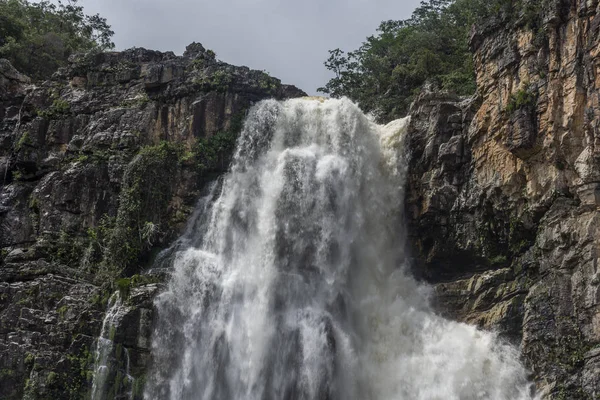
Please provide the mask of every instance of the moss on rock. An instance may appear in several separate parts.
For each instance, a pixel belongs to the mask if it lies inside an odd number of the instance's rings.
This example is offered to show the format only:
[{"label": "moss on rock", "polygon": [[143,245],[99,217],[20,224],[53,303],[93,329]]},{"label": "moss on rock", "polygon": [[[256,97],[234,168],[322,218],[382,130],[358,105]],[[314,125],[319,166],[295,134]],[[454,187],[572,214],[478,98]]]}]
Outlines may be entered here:
[{"label": "moss on rock", "polygon": [[105,254],[106,266],[111,275],[116,276],[129,266],[138,261],[143,252],[151,248],[164,232],[169,203],[172,197],[174,185],[178,178],[180,147],[168,142],[163,142],[158,145],[144,147],[127,167],[120,196],[120,203],[116,220]]}]

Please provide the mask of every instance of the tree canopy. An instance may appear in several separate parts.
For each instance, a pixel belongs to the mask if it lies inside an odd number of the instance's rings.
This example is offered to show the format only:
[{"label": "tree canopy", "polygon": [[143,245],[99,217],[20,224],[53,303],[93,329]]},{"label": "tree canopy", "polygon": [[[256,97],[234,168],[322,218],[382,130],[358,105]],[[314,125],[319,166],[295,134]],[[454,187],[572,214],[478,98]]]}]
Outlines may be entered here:
[{"label": "tree canopy", "polygon": [[331,50],[325,65],[335,75],[326,85],[318,90],[334,97],[347,96],[360,104],[364,111],[374,113],[379,120],[386,121],[405,115],[415,94],[429,80],[442,88],[463,95],[473,94],[476,89],[472,58],[468,43],[469,34],[473,25],[490,18],[510,18],[525,11],[534,14],[545,0],[423,0],[410,19],[383,21],[377,30],[378,34],[370,36],[356,51],[345,52],[339,49]]},{"label": "tree canopy", "polygon": [[0,0],[0,57],[6,58],[20,71],[35,79],[47,79],[61,66],[66,64],[69,56],[74,53],[95,50],[101,51],[114,48],[111,39],[114,33],[105,19],[99,15],[86,15],[76,0],[59,1],[55,4],[48,1],[32,2],[25,0]]}]

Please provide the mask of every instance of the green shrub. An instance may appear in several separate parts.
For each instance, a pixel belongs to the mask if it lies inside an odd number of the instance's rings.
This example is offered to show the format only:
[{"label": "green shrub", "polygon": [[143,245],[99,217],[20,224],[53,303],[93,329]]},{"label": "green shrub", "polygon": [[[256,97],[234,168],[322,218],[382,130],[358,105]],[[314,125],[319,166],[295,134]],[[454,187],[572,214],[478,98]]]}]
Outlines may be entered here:
[{"label": "green shrub", "polygon": [[77,234],[68,232],[64,230],[61,230],[57,238],[52,238],[52,244],[49,250],[50,259],[55,262],[74,267],[78,267],[87,244],[86,238],[78,236]]},{"label": "green shrub", "polygon": [[273,92],[279,88],[281,84],[280,80],[276,78],[271,77],[269,73],[264,71],[258,75],[256,86],[262,90]]},{"label": "green shrub", "polygon": [[537,101],[537,97],[530,85],[525,85],[525,87],[512,94],[510,97],[505,110],[509,115],[520,109],[534,106],[536,101]]},{"label": "green shrub", "polygon": [[228,72],[222,69],[218,69],[212,74],[207,77],[204,82],[208,84],[213,89],[217,91],[224,92],[228,90],[230,86],[233,82],[233,76]]},{"label": "green shrub", "polygon": [[18,152],[19,151],[25,146],[30,146],[32,145],[32,141],[30,136],[29,131],[25,131],[21,136],[17,142],[15,146],[15,150]]},{"label": "green shrub", "polygon": [[67,305],[64,305],[57,309],[57,312],[61,320],[64,319],[65,315],[69,308]]},{"label": "green shrub", "polygon": [[50,371],[46,377],[46,384],[50,386],[54,385],[57,382],[58,378],[56,373],[52,371],[51,373]]},{"label": "green shrub", "polygon": [[196,154],[197,165],[201,172],[214,170],[224,165],[224,155],[230,153],[235,144],[236,138],[235,134],[231,131],[222,131],[224,132],[219,132],[208,138],[203,138],[198,141],[193,152]]},{"label": "green shrub", "polygon": [[225,131],[221,131],[207,138],[200,138],[194,147],[193,151],[196,161],[197,166],[201,172],[220,170],[225,168],[226,159],[234,150],[237,138],[243,126],[243,122],[245,115],[245,110],[237,114],[232,118],[230,128]]},{"label": "green shrub", "polygon": [[24,364],[29,367],[30,367],[34,364],[35,360],[35,356],[31,353],[27,353],[24,360]]},{"label": "green shrub", "polygon": [[200,70],[204,68],[206,63],[204,58],[196,58],[190,63],[189,68],[191,68],[193,70]]},{"label": "green shrub", "polygon": [[141,275],[137,274],[127,278],[120,278],[115,281],[115,285],[122,299],[126,299],[129,295],[132,288],[134,288],[148,284],[157,283],[161,282],[161,279],[155,276],[147,275]]},{"label": "green shrub", "polygon": [[39,111],[37,114],[47,119],[57,119],[66,116],[70,114],[70,104],[65,100],[59,98],[54,100],[51,106],[46,110]]},{"label": "green shrub", "polygon": [[504,255],[497,255],[489,260],[490,264],[490,265],[495,266],[506,266],[506,265],[508,261],[507,257]]},{"label": "green shrub", "polygon": [[48,79],[58,68],[67,64],[69,56],[76,52],[83,52],[91,50],[105,50],[115,47],[110,39],[114,33],[110,28],[105,19],[98,15],[85,15],[82,7],[77,4],[77,0],[62,2],[18,0],[0,0],[0,58],[7,58],[18,70],[35,79]]},{"label": "green shrub", "polygon": [[182,147],[167,142],[163,142],[156,146],[149,146],[142,148],[138,154],[128,166],[123,179],[123,185],[119,199],[119,207],[114,228],[110,235],[105,253],[105,265],[113,276],[118,276],[122,270],[138,260],[142,252],[152,247],[154,241],[163,231],[168,206],[172,196],[173,184],[178,178],[179,160]]},{"label": "green shrub", "polygon": [[23,180],[23,173],[19,170],[16,170],[12,171],[12,178],[13,180],[18,182]]}]

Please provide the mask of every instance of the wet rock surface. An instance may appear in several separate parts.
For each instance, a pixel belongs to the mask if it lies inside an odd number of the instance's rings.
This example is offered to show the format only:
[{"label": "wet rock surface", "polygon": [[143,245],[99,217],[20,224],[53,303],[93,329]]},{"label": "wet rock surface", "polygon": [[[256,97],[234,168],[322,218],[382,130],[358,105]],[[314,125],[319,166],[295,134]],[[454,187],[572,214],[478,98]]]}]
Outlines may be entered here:
[{"label": "wet rock surface", "polygon": [[[81,399],[90,393],[94,366],[94,351],[108,302],[113,290],[125,290],[127,307],[115,330],[115,340],[129,352],[132,372],[143,382],[144,371],[149,361],[149,339],[153,308],[152,296],[158,289],[160,277],[140,278],[159,248],[165,248],[180,232],[206,183],[225,171],[245,111],[260,99],[304,96],[303,92],[263,72],[232,66],[216,60],[214,54],[197,43],[190,45],[183,56],[141,49],[72,57],[69,67],[59,70],[50,81],[33,83],[0,59],[0,303],[0,399]],[[122,382],[113,382],[113,397],[118,398]]]}]

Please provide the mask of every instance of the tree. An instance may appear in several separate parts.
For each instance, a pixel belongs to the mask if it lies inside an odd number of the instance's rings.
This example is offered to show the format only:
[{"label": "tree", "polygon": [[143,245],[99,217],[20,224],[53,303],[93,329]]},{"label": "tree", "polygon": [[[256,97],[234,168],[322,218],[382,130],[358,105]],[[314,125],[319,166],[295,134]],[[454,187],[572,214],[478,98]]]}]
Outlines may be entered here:
[{"label": "tree", "polygon": [[539,19],[540,8],[548,0],[428,0],[421,3],[409,20],[382,22],[377,30],[378,34],[369,37],[357,50],[346,53],[340,49],[330,50],[330,57],[324,64],[335,75],[326,85],[318,90],[334,97],[347,96],[360,104],[364,111],[373,113],[381,121],[388,121],[406,114],[416,92],[428,81],[435,83],[443,89],[462,95],[471,95],[476,89],[472,58],[468,43],[469,32],[474,24],[495,18],[535,25],[517,16],[535,15]]},{"label": "tree", "polygon": [[105,19],[99,15],[86,15],[76,0],[59,1],[55,4],[45,0],[38,3],[30,2],[26,0],[0,0],[0,57],[7,58],[17,69],[35,79],[47,79],[60,67],[66,65],[69,56],[74,53],[93,50],[102,51],[114,48],[111,39],[114,33]]}]

